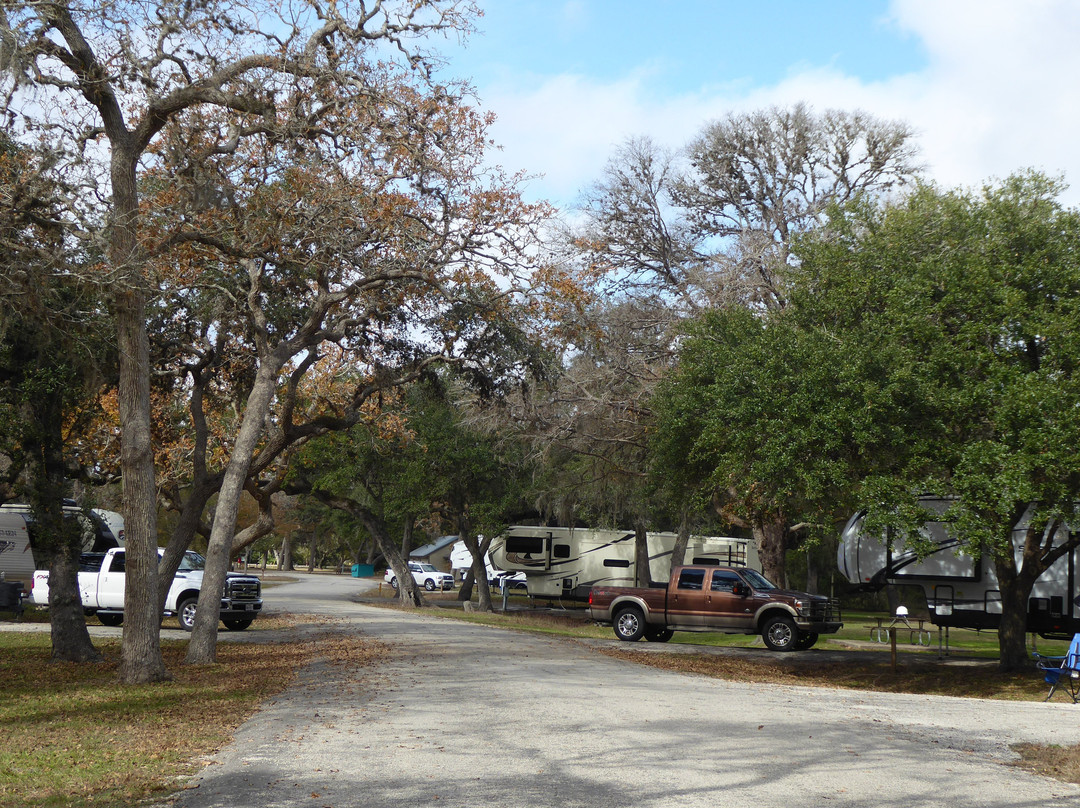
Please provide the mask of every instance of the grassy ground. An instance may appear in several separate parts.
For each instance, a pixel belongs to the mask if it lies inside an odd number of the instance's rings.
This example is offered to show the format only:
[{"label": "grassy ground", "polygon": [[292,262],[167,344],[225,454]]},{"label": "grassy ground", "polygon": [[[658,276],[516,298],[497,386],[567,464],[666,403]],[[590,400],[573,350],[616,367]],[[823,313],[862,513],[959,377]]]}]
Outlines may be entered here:
[{"label": "grassy ground", "polygon": [[[186,641],[163,641],[163,653],[173,681],[162,684],[122,688],[118,683],[119,640],[95,639],[95,644],[108,660],[103,664],[83,665],[49,662],[50,642],[48,633],[0,633],[0,725],[7,736],[0,748],[0,805],[4,808],[116,808],[159,797],[175,789],[179,780],[197,771],[206,757],[228,742],[234,729],[256,710],[259,704],[288,686],[299,669],[316,657],[363,666],[385,652],[378,643],[351,635],[335,635],[333,640],[310,640],[287,643],[219,643],[217,666],[183,666]],[[287,627],[284,620],[269,618],[257,621],[250,633]]]},{"label": "grassy ground", "polygon": [[[265,701],[289,685],[298,669],[318,657],[356,668],[372,664],[390,650],[376,642],[347,633],[287,642],[218,644],[218,666],[182,666],[186,640],[162,642],[171,683],[122,689],[116,681],[120,640],[94,640],[109,661],[95,666],[50,663],[48,633],[0,633],[0,723],[9,741],[0,746],[0,808],[125,807],[163,796],[200,767],[207,757],[229,740],[234,729]],[[601,650],[637,663],[733,680],[1006,699],[1042,700],[1047,691],[1038,674],[1003,675],[990,662],[996,655],[995,633],[952,632],[949,642],[954,654],[987,658],[987,664],[962,669],[937,663],[936,633],[934,650],[900,644],[898,669],[893,670],[886,654],[866,654],[866,661],[814,664],[815,654],[761,655],[753,660],[737,654],[687,652],[687,642],[707,646],[755,646],[755,637],[678,633],[674,641],[682,652],[650,644],[621,644]],[[612,638],[611,630],[583,622],[579,613],[537,615],[464,613],[449,594],[429,599],[449,608],[429,610],[434,615],[578,639]],[[1080,748],[1018,748],[1027,769],[1080,784]],[[870,642],[870,628],[876,625],[875,615],[846,615],[843,633],[818,644],[822,649],[886,649]],[[278,618],[261,618],[248,631],[254,634],[292,628],[295,623]],[[1064,644],[1042,643],[1039,650],[1050,654]]]}]

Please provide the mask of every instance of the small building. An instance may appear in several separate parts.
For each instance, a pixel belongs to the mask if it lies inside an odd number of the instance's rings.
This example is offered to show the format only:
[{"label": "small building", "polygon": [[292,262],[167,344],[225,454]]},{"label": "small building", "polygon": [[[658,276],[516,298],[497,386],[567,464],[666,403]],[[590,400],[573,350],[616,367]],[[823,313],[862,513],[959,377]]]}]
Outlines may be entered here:
[{"label": "small building", "polygon": [[410,559],[430,563],[439,570],[449,572],[451,571],[450,555],[454,544],[460,538],[456,535],[442,536],[433,542],[412,550],[409,555]]}]

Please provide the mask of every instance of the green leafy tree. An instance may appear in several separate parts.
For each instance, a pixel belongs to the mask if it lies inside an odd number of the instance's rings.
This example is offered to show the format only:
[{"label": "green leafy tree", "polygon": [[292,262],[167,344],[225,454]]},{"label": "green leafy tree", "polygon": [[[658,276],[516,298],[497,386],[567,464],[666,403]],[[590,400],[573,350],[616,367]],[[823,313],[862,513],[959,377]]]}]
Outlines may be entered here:
[{"label": "green leafy tree", "polygon": [[[790,250],[797,236],[823,224],[829,206],[864,194],[881,195],[908,182],[917,169],[911,129],[901,122],[881,121],[864,113],[829,110],[819,114],[802,104],[733,114],[708,124],[678,153],[668,153],[643,138],[628,141],[606,166],[601,180],[584,194],[584,225],[571,241],[583,262],[596,274],[601,301],[584,308],[573,332],[574,356],[553,399],[568,415],[567,422],[553,417],[548,437],[579,453],[580,463],[602,473],[593,479],[620,488],[635,507],[634,520],[642,551],[645,522],[655,526],[660,517],[675,523],[684,537],[691,519],[708,517],[692,504],[701,497],[697,477],[682,491],[672,484],[680,475],[668,472],[665,482],[653,490],[645,485],[653,414],[649,409],[658,385],[675,367],[685,320],[716,309],[744,306],[761,315],[784,310],[799,263]],[[717,512],[753,528],[762,558],[773,559],[772,574],[782,576],[784,550],[801,522],[801,507],[775,503],[770,492],[778,480],[754,480],[729,468],[727,484],[711,483]],[[736,441],[721,450],[735,463]],[[763,463],[742,463],[743,467],[770,473]],[[677,455],[665,458],[665,466],[681,462]]]},{"label": "green leafy tree", "polygon": [[[1055,546],[1051,541],[1057,526],[1077,524],[1080,483],[1080,366],[1080,214],[1060,204],[1061,184],[1038,173],[1022,173],[977,194],[923,187],[901,204],[884,208],[860,207],[834,219],[832,227],[799,248],[807,278],[795,302],[805,323],[841,345],[836,357],[873,353],[881,358],[876,375],[865,374],[865,386],[889,391],[894,403],[877,413],[893,438],[874,452],[875,472],[867,476],[861,496],[879,526],[890,523],[903,531],[913,531],[922,517],[915,497],[924,492],[957,497],[948,514],[967,553],[986,556],[996,571],[1003,601],[999,637],[1002,669],[1015,671],[1030,664],[1025,651],[1026,613],[1032,584],[1052,563],[1080,543],[1080,532]],[[1030,506],[1035,506],[1029,528],[1019,536],[1013,530]]]},{"label": "green leafy tree", "polygon": [[438,384],[419,385],[411,391],[410,407],[417,415],[409,420],[417,436],[415,450],[406,460],[407,467],[418,471],[429,497],[431,510],[452,526],[473,557],[472,570],[459,594],[462,600],[471,598],[471,586],[477,587],[479,608],[490,612],[492,605],[484,558],[491,541],[506,525],[508,516],[521,508],[522,484],[529,471],[522,458],[521,445],[471,421],[469,403],[459,382],[451,377]]},{"label": "green leafy tree", "polygon": [[652,477],[674,497],[692,494],[704,505],[717,508],[728,522],[752,529],[766,576],[782,584],[786,581],[785,554],[798,535],[820,536],[833,525],[837,511],[848,507],[866,461],[868,448],[881,443],[873,413],[880,411],[883,402],[870,402],[864,382],[874,358],[840,357],[846,350],[826,333],[801,329],[786,312],[766,319],[742,308],[714,311],[691,323],[681,347],[679,367],[661,386],[656,398],[657,422],[650,439]]},{"label": "green leafy tree", "polygon": [[95,409],[99,391],[116,357],[107,340],[110,325],[97,287],[79,281],[86,257],[66,236],[59,213],[65,188],[49,170],[49,161],[37,161],[34,153],[3,140],[0,146],[0,451],[4,456],[5,489],[24,497],[32,511],[31,541],[36,558],[49,570],[49,608],[53,659],[68,661],[100,661],[87,632],[77,578],[84,536],[80,520],[64,517],[63,501],[71,495],[72,478],[89,476],[89,471],[71,450],[69,437]]}]

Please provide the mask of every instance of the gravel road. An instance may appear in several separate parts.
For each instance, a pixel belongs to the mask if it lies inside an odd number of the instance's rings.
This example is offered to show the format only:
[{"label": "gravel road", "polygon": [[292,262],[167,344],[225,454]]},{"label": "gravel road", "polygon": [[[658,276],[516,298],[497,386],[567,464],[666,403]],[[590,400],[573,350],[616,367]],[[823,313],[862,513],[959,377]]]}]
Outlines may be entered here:
[{"label": "gravel road", "polygon": [[1009,744],[1025,741],[1069,745],[1080,743],[1080,705],[976,700],[723,682],[648,668],[602,656],[587,645],[352,603],[373,582],[342,577],[307,579],[266,589],[267,608],[319,612],[347,620],[350,628],[393,644],[399,653],[375,669],[347,671],[319,664],[303,672],[297,685],[255,715],[187,788],[166,804],[178,808],[367,808],[414,805],[561,808],[801,806],[980,806],[1049,808],[1080,805],[1080,788],[1028,774],[1007,764],[1015,758]]}]

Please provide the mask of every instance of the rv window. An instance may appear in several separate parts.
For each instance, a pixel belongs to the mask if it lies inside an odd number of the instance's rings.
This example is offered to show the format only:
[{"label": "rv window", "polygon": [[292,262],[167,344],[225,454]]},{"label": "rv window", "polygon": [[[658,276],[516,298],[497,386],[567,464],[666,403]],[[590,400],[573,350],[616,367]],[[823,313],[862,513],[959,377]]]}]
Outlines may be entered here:
[{"label": "rv window", "polygon": [[505,553],[531,554],[532,553],[543,554],[544,550],[544,539],[539,537],[508,536],[506,540],[505,549]]},{"label": "rv window", "polygon": [[553,546],[553,558],[570,558],[571,554],[570,546],[565,544],[557,544]]},{"label": "rv window", "polygon": [[604,559],[603,564],[606,567],[613,567],[628,568],[630,565],[630,561],[625,559]]},{"label": "rv window", "polygon": [[702,590],[705,574],[705,570],[701,569],[686,569],[681,572],[678,584],[678,589],[693,590]]}]

